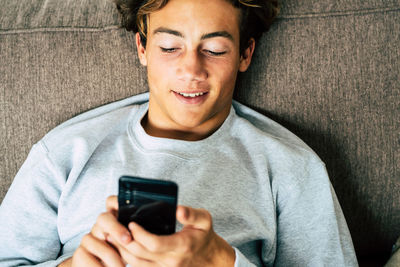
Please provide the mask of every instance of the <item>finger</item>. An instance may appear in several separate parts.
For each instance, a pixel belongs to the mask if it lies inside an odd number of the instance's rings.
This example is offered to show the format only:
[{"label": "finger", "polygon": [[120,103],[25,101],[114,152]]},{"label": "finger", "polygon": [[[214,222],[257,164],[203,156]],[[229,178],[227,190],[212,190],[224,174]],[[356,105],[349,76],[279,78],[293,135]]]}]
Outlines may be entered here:
[{"label": "finger", "polygon": [[116,217],[118,216],[118,212],[119,206],[118,201],[118,197],[114,195],[115,196],[109,196],[106,200],[106,209],[109,213],[110,212]]},{"label": "finger", "polygon": [[151,267],[161,267],[155,262],[151,261],[137,257],[131,254],[126,250],[122,249],[121,252],[121,254],[124,259],[129,265],[130,266]]},{"label": "finger", "polygon": [[154,252],[153,253],[148,250],[140,243],[136,241],[134,241],[125,246],[125,249],[132,255],[139,258],[146,260],[153,261],[157,261],[161,258],[159,254]]},{"label": "finger", "polygon": [[157,264],[157,263],[146,260],[145,260],[131,255],[130,256],[128,252],[126,255],[127,259],[126,258],[127,263],[131,266],[149,267],[157,267],[161,266]]},{"label": "finger", "polygon": [[123,225],[119,223],[117,219],[113,214],[109,212],[106,212],[99,215],[96,224],[93,228],[96,232],[93,233],[96,237],[101,234],[98,233],[101,232],[104,237],[107,237],[107,235],[112,235],[113,239],[117,241],[121,244],[128,244],[132,239],[130,232]]},{"label": "finger", "polygon": [[172,249],[176,246],[176,241],[174,237],[177,235],[156,235],[151,233],[147,231],[141,226],[135,222],[131,222],[128,227],[131,231],[132,236],[134,240],[140,244],[143,248],[151,253],[156,253],[160,254]]},{"label": "finger", "polygon": [[86,234],[82,239],[81,243],[81,247],[87,251],[90,254],[96,257],[106,264],[106,266],[109,266],[124,267],[124,265],[120,255],[118,253],[112,246],[105,242],[96,238],[90,234]]},{"label": "finger", "polygon": [[[140,260],[146,263],[151,263],[155,264],[160,258],[157,254],[151,253],[146,249],[139,243],[135,241],[132,242],[125,246],[122,246],[114,241],[108,237],[107,241],[114,245],[118,250],[124,260],[132,265],[133,267],[132,263],[138,261],[136,260]],[[136,265],[139,266],[143,266],[141,265]]]},{"label": "finger", "polygon": [[81,247],[79,247],[75,252],[72,258],[71,266],[74,267],[84,266],[103,267],[103,266],[98,258],[97,258],[91,254],[85,249]]},{"label": "finger", "polygon": [[193,226],[194,228],[201,229],[207,231],[209,231],[212,227],[212,219],[211,215],[207,210],[203,209],[196,209],[189,207],[182,206],[178,206],[177,209],[177,220],[185,226]]},{"label": "finger", "polygon": [[109,196],[106,200],[106,207],[107,211],[118,211],[118,197],[114,195],[113,196]]},{"label": "finger", "polygon": [[103,231],[104,230],[97,225],[99,224],[95,224],[92,229],[91,232],[91,234],[95,237],[100,240],[106,240],[107,234]]},{"label": "finger", "polygon": [[175,252],[176,253],[184,253],[192,251],[196,248],[196,244],[205,236],[205,232],[202,230],[192,228],[190,229],[184,229],[181,231],[171,235],[156,235],[151,233],[147,231],[137,223],[133,222],[129,223],[129,228],[133,236],[134,242],[139,243],[145,251],[140,250],[140,246],[138,249],[139,257],[141,257],[152,260],[157,262],[165,256],[165,253]]}]

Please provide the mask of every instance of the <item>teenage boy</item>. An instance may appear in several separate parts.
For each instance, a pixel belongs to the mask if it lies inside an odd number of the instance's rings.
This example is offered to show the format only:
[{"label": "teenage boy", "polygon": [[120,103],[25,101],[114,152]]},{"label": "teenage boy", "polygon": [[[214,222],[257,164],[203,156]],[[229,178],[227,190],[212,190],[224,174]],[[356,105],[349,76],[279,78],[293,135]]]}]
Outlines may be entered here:
[{"label": "teenage boy", "polygon": [[[121,1],[117,2],[127,28],[137,30],[136,41],[140,63],[147,67],[149,94],[137,96],[122,102],[100,108],[73,119],[52,131],[35,146],[16,178],[0,209],[1,229],[0,262],[6,265],[35,264],[73,266],[217,266],[357,266],[351,238],[346,223],[322,162],[303,142],[283,128],[260,114],[232,100],[237,74],[248,69],[255,47],[255,40],[274,16],[274,3],[269,1],[186,0],[150,1]],[[116,220],[118,206],[116,196],[118,177],[124,174],[172,180],[179,185],[180,197],[176,217],[183,227],[176,234],[157,237],[133,222],[126,228]],[[106,199],[106,211],[101,213]]]}]

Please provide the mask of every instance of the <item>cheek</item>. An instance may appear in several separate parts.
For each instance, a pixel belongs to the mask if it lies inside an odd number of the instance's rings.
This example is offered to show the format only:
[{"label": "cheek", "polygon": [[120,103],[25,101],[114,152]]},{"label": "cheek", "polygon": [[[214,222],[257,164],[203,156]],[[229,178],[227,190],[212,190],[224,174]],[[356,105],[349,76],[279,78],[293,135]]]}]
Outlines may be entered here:
[{"label": "cheek", "polygon": [[159,87],[169,81],[173,75],[173,69],[170,64],[164,60],[158,58],[156,59],[149,58],[148,61],[149,63],[147,68],[148,80],[150,86],[154,86],[155,84],[158,88]]},{"label": "cheek", "polygon": [[212,73],[214,77],[215,81],[219,83],[219,87],[221,87],[221,90],[224,89],[226,90],[233,89],[235,85],[236,77],[238,70],[238,63],[236,62],[224,62],[221,64],[217,64],[210,67],[210,73]]}]

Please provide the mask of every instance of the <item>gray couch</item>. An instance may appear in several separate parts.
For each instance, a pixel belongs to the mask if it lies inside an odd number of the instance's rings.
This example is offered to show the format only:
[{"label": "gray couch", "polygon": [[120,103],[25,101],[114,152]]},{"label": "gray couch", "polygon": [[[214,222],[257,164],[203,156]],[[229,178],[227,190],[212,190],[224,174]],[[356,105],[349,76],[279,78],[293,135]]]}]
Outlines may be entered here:
[{"label": "gray couch", "polygon": [[[326,164],[349,226],[361,266],[381,266],[388,260],[392,246],[400,234],[400,81],[400,0],[301,0],[283,0],[281,15],[268,33],[260,40],[252,66],[241,78],[234,98],[285,125],[317,152]],[[1,144],[0,163],[0,202],[32,145],[56,125],[88,109],[132,95],[147,91],[145,69],[139,65],[134,44],[134,35],[118,28],[118,15],[113,4],[107,0],[60,1],[56,0],[0,0],[0,140]]]}]

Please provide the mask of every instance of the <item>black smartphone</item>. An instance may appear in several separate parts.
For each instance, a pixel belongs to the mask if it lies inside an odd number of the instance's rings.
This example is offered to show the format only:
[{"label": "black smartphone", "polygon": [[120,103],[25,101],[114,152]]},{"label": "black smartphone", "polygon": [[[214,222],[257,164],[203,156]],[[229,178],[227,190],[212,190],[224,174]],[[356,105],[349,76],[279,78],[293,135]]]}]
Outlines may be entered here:
[{"label": "black smartphone", "polygon": [[122,176],[119,180],[119,187],[118,200],[119,206],[118,215],[118,219],[120,223],[127,227],[130,222],[133,221],[137,223],[150,232],[159,235],[167,235],[175,233],[178,186],[175,182],[169,181],[127,176]]}]

